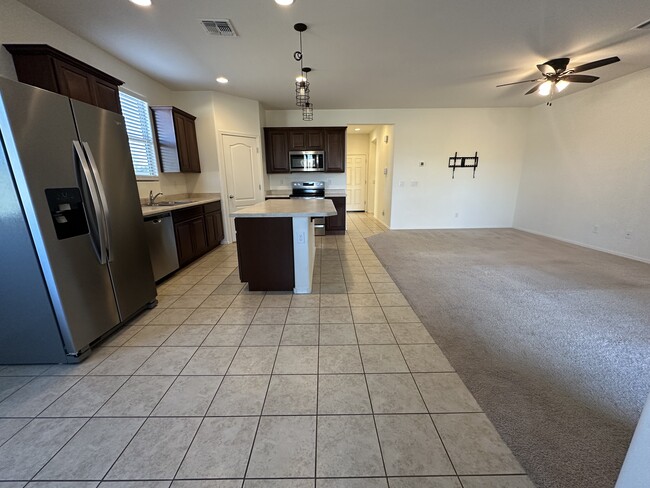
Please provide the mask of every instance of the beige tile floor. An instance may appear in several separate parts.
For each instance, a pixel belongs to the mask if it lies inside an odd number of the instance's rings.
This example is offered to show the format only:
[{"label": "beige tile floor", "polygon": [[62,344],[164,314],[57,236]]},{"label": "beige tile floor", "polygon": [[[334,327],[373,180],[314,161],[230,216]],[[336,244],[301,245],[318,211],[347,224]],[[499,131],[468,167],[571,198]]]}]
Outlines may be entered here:
[{"label": "beige tile floor", "polygon": [[33,366],[0,366],[0,488],[49,485],[54,488],[110,486],[118,488],[257,488],[374,488],[525,488],[533,485],[367,244],[364,238],[384,230],[375,220],[363,214],[349,214],[347,235],[319,237],[313,294],[249,292],[238,279],[236,246],[222,246],[159,286],[159,306],[141,315],[79,365]]}]

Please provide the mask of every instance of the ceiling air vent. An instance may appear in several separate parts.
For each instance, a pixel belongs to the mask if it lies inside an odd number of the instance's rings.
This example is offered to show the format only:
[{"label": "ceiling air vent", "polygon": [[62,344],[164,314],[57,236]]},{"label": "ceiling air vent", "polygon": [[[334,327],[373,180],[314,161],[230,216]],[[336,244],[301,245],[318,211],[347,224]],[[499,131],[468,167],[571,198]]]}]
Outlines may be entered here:
[{"label": "ceiling air vent", "polygon": [[238,35],[235,30],[234,27],[229,19],[218,19],[216,20],[200,20],[203,27],[208,34],[217,36],[226,37],[237,37]]},{"label": "ceiling air vent", "polygon": [[650,30],[650,19],[646,21],[635,27],[635,29],[642,30]]}]

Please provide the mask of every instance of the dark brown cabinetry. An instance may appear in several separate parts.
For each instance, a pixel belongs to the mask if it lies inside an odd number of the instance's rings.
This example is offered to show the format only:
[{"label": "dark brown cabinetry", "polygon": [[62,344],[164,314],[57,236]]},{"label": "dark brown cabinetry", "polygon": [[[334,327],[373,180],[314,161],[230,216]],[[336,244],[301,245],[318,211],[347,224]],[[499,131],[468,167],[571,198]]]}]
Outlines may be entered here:
[{"label": "dark brown cabinetry", "polygon": [[290,169],[288,151],[288,132],[284,129],[275,129],[265,128],[265,146],[267,173],[289,173]]},{"label": "dark brown cabinetry", "polygon": [[346,148],[345,144],[346,138],[345,128],[327,128],[324,130],[325,142],[325,160],[326,172],[345,172],[346,152]]},{"label": "dark brown cabinetry", "polygon": [[179,264],[181,267],[193,261],[218,245],[224,239],[224,233],[220,201],[208,204],[196,206],[178,210],[172,211]]},{"label": "dark brown cabinetry", "polygon": [[12,54],[18,81],[64,95],[120,114],[121,110],[118,87],[124,82],[83,62],[45,44],[4,44],[5,48]]},{"label": "dark brown cabinetry", "polygon": [[332,200],[338,215],[330,217],[326,217],[325,222],[325,227],[326,233],[344,233],[346,229],[346,197],[328,197]]},{"label": "dark brown cabinetry", "polygon": [[196,117],[175,107],[167,106],[155,106],[151,108],[153,114],[154,128],[158,144],[158,149],[162,172],[190,172],[197,173],[201,171],[195,125]]},{"label": "dark brown cabinetry", "polygon": [[307,150],[325,151],[325,172],[345,172],[345,165],[346,153],[345,149],[346,133],[346,127],[290,128],[279,127],[279,128],[264,128],[267,173],[290,173],[289,151]]},{"label": "dark brown cabinetry", "polygon": [[289,150],[323,150],[323,129],[291,129],[288,131],[289,137]]},{"label": "dark brown cabinetry", "polygon": [[220,243],[224,238],[224,231],[221,210],[221,202],[216,202],[204,205],[204,213],[206,233],[207,243],[208,249],[212,249],[220,244]]},{"label": "dark brown cabinetry", "polygon": [[[235,222],[240,280],[247,283],[250,291],[290,291],[295,287],[294,269],[293,225],[291,217],[283,217],[279,218],[236,218]],[[271,260],[269,256],[269,250],[273,250]]]}]

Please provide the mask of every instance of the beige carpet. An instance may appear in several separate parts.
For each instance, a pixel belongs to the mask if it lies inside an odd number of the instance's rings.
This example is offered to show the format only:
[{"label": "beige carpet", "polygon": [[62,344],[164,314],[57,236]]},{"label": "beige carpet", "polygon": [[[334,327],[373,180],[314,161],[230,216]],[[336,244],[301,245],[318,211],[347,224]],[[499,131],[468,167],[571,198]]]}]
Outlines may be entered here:
[{"label": "beige carpet", "polygon": [[611,488],[614,484],[635,425],[650,387],[650,265],[510,229],[486,230],[458,230],[391,231],[368,238],[368,242],[536,484],[541,487]]}]

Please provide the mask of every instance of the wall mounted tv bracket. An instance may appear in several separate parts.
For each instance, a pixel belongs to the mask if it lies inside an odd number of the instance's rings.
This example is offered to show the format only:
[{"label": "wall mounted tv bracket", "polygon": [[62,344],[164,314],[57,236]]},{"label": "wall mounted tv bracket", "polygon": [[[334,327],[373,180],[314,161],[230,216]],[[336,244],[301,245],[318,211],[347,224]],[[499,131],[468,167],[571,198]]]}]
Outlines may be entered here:
[{"label": "wall mounted tv bracket", "polygon": [[453,168],[452,173],[452,179],[454,179],[455,169],[459,167],[466,168],[473,168],[473,178],[475,178],[475,173],[478,166],[479,160],[478,154],[476,151],[474,156],[471,157],[467,156],[458,156],[457,152],[455,152],[454,156],[450,157],[449,160],[448,167]]}]

